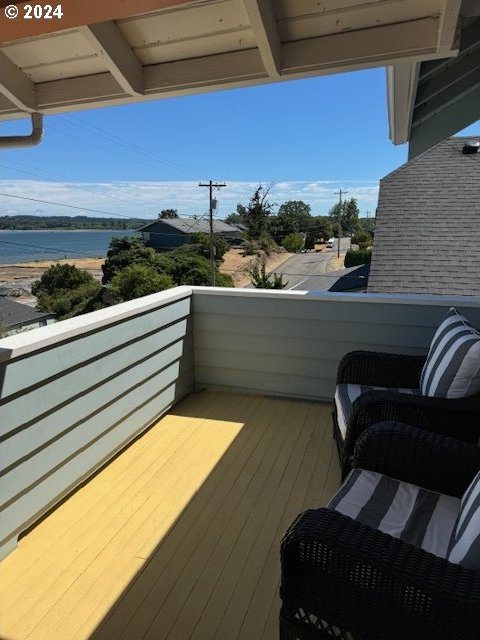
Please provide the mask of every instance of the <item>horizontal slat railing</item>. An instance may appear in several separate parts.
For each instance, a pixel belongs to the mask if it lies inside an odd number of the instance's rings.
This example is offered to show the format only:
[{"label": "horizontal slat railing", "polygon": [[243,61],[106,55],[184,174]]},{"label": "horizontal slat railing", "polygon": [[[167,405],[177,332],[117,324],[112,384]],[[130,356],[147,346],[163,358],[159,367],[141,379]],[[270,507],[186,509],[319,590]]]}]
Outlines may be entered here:
[{"label": "horizontal slat railing", "polygon": [[458,298],[293,292],[180,287],[0,341],[0,558],[16,545],[16,536],[118,452],[186,394],[196,388],[208,387],[319,400],[332,400],[338,362],[349,350],[360,349],[410,353],[425,353],[434,332],[449,306],[454,305],[480,328],[480,299]]},{"label": "horizontal slat railing", "polygon": [[193,389],[194,383],[191,289],[181,287],[0,341],[1,398],[0,403],[0,558],[15,546],[18,534],[149,426],[183,396]]},{"label": "horizontal slat railing", "polygon": [[435,330],[451,305],[464,312],[476,326],[480,327],[480,299],[472,297],[411,296],[291,292],[256,290],[213,289],[193,287],[193,300],[195,359],[195,375],[197,387],[217,387],[320,400],[332,400],[339,361],[349,351],[360,349],[414,354],[426,352]]}]

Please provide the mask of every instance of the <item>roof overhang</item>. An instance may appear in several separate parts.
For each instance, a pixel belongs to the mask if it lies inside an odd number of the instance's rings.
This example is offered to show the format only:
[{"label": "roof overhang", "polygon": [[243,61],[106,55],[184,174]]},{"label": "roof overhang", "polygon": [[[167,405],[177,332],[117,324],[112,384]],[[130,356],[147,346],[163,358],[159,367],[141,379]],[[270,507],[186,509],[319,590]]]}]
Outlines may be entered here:
[{"label": "roof overhang", "polygon": [[390,138],[396,144],[409,142],[409,159],[415,157],[437,143],[456,133],[470,124],[480,119],[480,0],[463,1],[461,27],[456,33],[455,39],[458,44],[458,56],[433,61],[413,62],[392,65],[387,70],[387,80]]},{"label": "roof overhang", "polygon": [[[394,77],[404,75],[403,85],[413,92],[415,83],[409,65],[415,68],[422,62],[455,55],[458,51],[456,34],[460,0],[325,0],[321,4],[315,0],[102,0],[62,0],[63,18],[47,20],[7,20],[2,10],[0,18],[0,119],[16,119],[36,111],[47,114],[148,100],[379,66],[395,65]],[[406,107],[398,90],[393,88],[393,101]],[[27,2],[15,2],[22,17]],[[402,121],[401,109],[395,111],[393,122]],[[2,0],[0,5],[13,4]]]}]

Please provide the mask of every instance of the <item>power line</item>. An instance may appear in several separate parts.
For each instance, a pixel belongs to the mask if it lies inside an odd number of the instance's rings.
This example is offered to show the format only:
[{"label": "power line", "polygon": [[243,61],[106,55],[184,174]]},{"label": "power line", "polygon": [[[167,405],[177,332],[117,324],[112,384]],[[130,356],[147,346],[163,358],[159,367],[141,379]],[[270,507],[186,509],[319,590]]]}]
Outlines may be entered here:
[{"label": "power line", "polygon": [[77,123],[81,127],[87,131],[92,129],[109,142],[113,142],[119,146],[132,150],[136,153],[145,157],[154,159],[157,162],[164,164],[171,165],[172,168],[186,172],[197,178],[202,172],[195,170],[195,172],[184,165],[177,163],[149,150],[147,150],[117,135],[106,131],[95,125],[87,122],[77,116],[70,114],[63,114],[62,117]]},{"label": "power line", "polygon": [[96,144],[92,142],[84,140],[78,137],[65,132],[50,125],[49,129],[54,131],[62,135],[85,144],[102,150],[113,155],[120,157],[136,164],[143,167],[147,167],[151,171],[153,171],[152,165],[142,161],[134,158],[129,157],[123,154],[108,148],[101,145]]}]

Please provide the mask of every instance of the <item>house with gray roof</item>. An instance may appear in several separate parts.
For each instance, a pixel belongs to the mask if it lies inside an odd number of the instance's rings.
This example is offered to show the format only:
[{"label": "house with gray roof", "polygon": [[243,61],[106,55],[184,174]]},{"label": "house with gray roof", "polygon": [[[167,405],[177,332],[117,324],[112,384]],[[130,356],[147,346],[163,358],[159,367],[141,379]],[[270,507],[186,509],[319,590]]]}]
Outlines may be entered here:
[{"label": "house with gray roof", "polygon": [[[174,248],[186,244],[191,243],[193,234],[198,233],[210,233],[209,219],[201,218],[180,218],[165,218],[159,219],[139,229],[146,246],[161,250]],[[220,220],[214,220],[213,225],[213,231],[215,235],[222,237],[229,241],[241,238],[241,232],[238,228],[228,224]]]},{"label": "house with gray roof", "polygon": [[380,181],[379,203],[377,208],[375,239],[368,285],[368,293],[436,294],[445,295],[480,295],[480,153],[478,141],[462,137],[453,137],[444,141],[390,173]]},{"label": "house with gray roof", "polygon": [[25,331],[41,327],[55,322],[55,314],[40,312],[29,306],[2,296],[0,299],[0,333],[3,335],[11,335]]}]

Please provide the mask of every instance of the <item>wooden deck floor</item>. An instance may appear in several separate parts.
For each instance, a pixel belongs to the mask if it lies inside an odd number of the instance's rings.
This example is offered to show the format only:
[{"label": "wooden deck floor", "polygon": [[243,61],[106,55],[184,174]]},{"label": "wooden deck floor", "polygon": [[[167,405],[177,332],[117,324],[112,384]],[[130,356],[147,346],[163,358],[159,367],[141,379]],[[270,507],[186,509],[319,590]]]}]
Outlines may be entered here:
[{"label": "wooden deck floor", "polygon": [[339,485],[338,463],[331,436],[330,405],[257,396],[205,392],[187,397],[165,417],[24,537],[15,551],[0,564],[1,638],[7,640],[33,639],[58,640],[150,640],[277,639],[278,632],[279,541],[290,522],[303,509],[323,505]]}]

